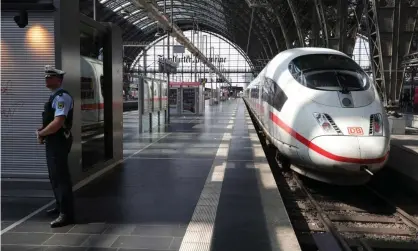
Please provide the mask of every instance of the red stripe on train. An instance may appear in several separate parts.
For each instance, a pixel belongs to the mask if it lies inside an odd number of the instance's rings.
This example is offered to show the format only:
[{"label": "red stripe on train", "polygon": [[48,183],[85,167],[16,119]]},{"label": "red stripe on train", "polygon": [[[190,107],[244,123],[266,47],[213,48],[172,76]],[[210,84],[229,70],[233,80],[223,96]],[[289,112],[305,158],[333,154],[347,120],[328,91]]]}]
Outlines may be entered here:
[{"label": "red stripe on train", "polygon": [[349,163],[364,164],[373,164],[380,163],[386,160],[389,154],[389,150],[383,157],[370,159],[364,159],[354,158],[339,156],[327,151],[324,149],[313,143],[304,137],[289,126],[287,125],[277,116],[274,113],[270,112],[270,118],[274,123],[280,127],[294,138],[312,150],[323,156],[336,161]]},{"label": "red stripe on train", "polygon": [[81,110],[91,110],[104,109],[104,103],[94,103],[92,104],[82,104],[81,106]]}]

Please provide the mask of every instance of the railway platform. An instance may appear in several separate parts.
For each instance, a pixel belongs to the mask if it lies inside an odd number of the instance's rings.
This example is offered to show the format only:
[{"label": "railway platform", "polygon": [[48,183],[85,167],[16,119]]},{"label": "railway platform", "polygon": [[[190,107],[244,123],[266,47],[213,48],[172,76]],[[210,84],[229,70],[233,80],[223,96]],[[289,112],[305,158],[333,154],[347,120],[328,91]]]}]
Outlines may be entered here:
[{"label": "railway platform", "polygon": [[414,128],[408,128],[405,135],[392,135],[391,142],[391,149],[390,156],[388,161],[387,166],[401,174],[405,177],[406,181],[410,180],[408,183],[415,187],[418,192],[418,129]]},{"label": "railway platform", "polygon": [[172,118],[170,126],[154,130],[154,133],[138,134],[133,120],[124,124],[124,161],[85,186],[76,191],[76,224],[51,230],[49,223],[52,219],[45,216],[45,210],[52,202],[46,203],[37,210],[27,209],[28,216],[20,220],[10,221],[2,231],[2,250],[148,250],[208,250],[241,250],[291,250],[296,251],[300,249],[297,239],[258,137],[243,101],[239,99],[222,102],[216,106],[207,107],[203,117]]}]

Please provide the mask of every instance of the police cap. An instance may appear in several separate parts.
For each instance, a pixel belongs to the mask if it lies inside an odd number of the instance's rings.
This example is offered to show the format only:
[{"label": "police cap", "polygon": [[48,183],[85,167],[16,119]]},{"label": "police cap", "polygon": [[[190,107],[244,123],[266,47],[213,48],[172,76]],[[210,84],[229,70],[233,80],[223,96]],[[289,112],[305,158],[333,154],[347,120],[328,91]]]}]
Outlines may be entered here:
[{"label": "police cap", "polygon": [[45,68],[45,78],[56,76],[59,77],[63,77],[65,73],[64,71],[57,69],[54,67],[50,65],[46,65]]}]

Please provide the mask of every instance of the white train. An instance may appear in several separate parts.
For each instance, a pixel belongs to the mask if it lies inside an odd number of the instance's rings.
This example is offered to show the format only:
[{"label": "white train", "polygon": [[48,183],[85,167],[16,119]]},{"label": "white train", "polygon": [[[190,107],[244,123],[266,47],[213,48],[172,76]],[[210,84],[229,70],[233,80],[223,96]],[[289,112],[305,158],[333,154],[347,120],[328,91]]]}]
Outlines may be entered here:
[{"label": "white train", "polygon": [[284,51],[275,56],[254,80],[249,85],[244,91],[244,99],[255,116],[258,123],[262,128],[269,142],[277,147],[279,159],[283,168],[289,168],[302,175],[324,182],[342,185],[359,185],[368,182],[372,174],[378,172],[385,164],[388,158],[390,146],[390,134],[387,116],[375,86],[368,76],[359,65],[342,52],[324,48],[296,48]]},{"label": "white train", "polygon": [[[85,128],[95,127],[101,123],[104,119],[103,79],[103,62],[96,59],[82,56],[80,60],[81,66],[81,99],[82,121],[82,126]],[[143,92],[144,104],[144,113],[165,109],[167,106],[167,82],[163,80],[147,78],[143,78],[144,94]],[[131,87],[137,87],[139,82],[139,76],[134,76],[132,80]],[[138,97],[138,91],[133,89],[129,94],[134,97]],[[124,93],[120,92],[122,96]]]},{"label": "white train", "polygon": [[103,91],[103,65],[102,61],[95,59],[87,57],[81,57],[80,64],[81,62],[81,99],[82,121],[82,126],[91,126],[96,125],[104,120],[104,112]]}]

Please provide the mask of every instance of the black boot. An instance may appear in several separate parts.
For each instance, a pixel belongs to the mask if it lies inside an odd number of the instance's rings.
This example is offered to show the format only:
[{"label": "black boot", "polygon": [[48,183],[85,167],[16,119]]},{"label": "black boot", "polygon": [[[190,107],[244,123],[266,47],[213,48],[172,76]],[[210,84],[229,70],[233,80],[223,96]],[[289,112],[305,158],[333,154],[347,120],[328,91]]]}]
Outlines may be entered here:
[{"label": "black boot", "polygon": [[74,221],[73,217],[64,214],[60,214],[59,217],[50,223],[51,227],[51,228],[62,227],[73,223]]},{"label": "black boot", "polygon": [[57,208],[54,208],[50,209],[46,211],[47,215],[54,215],[59,214],[59,210]]}]

